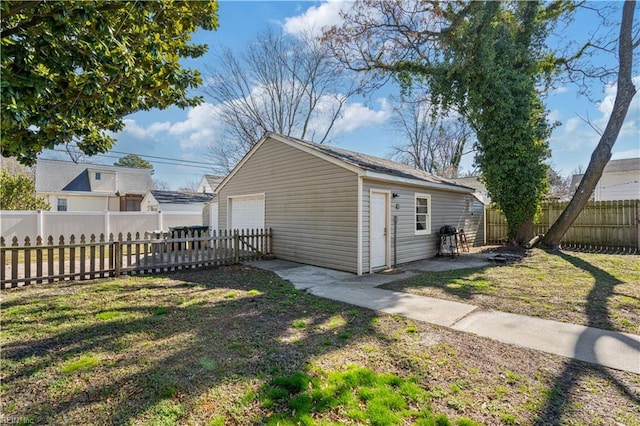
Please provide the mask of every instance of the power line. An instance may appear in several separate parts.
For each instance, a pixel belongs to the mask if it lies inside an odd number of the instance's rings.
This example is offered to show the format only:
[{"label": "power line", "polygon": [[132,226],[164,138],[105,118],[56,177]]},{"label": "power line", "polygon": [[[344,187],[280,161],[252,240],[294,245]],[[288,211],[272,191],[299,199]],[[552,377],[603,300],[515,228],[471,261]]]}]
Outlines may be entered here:
[{"label": "power line", "polygon": [[175,158],[162,157],[156,156],[131,153],[111,150],[108,152],[113,153],[129,155],[137,155],[141,157],[144,157],[165,160],[169,160],[173,161],[189,163],[196,164],[200,164],[208,166],[210,166],[210,164],[208,163],[191,160],[173,159]]},{"label": "power line", "polygon": [[[205,164],[207,163],[194,162],[195,164],[182,164],[174,161],[189,161],[187,160],[175,160],[172,162],[166,162],[154,160],[150,163],[157,164],[161,164],[178,166],[195,168],[202,170],[207,170],[207,167],[202,166],[197,164]],[[112,156],[105,154],[97,154],[94,156],[98,157],[120,159],[121,157],[116,156]],[[67,151],[63,149],[54,148],[53,151],[62,152],[67,153]],[[165,158],[168,160],[172,160],[173,159]],[[143,157],[145,156],[140,156]],[[209,167],[210,169],[210,164]]]}]

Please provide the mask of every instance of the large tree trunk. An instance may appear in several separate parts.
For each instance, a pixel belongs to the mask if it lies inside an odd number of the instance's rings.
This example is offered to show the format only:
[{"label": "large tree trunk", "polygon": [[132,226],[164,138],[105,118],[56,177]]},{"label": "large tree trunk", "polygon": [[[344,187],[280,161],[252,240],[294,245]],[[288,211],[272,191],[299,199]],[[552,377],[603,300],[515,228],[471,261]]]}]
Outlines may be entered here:
[{"label": "large tree trunk", "polygon": [[569,204],[551,227],[542,240],[542,244],[552,249],[558,249],[562,238],[578,216],[588,201],[602,175],[604,169],[611,157],[611,150],[617,139],[631,102],[636,93],[636,89],[631,79],[633,56],[633,48],[632,31],[635,1],[626,1],[623,7],[622,19],[620,31],[619,46],[619,67],[617,91],[613,109],[610,118],[598,144],[592,154],[591,159],[583,178]]},{"label": "large tree trunk", "polygon": [[524,221],[516,233],[513,243],[517,246],[523,247],[527,246],[529,242],[533,237],[534,233],[533,218],[529,218]]}]

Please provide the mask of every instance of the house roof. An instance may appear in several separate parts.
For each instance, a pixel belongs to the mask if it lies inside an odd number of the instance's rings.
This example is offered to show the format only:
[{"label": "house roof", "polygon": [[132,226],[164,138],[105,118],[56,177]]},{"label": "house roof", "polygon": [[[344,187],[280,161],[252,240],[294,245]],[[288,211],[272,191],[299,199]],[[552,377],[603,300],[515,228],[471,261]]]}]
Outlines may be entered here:
[{"label": "house roof", "polygon": [[214,198],[213,194],[194,193],[174,191],[168,191],[152,190],[151,193],[155,199],[160,204],[182,204],[205,203],[210,201]]},{"label": "house roof", "polygon": [[56,160],[38,159],[36,166],[36,177],[35,182],[36,192],[45,193],[54,193],[66,191],[79,192],[88,192],[92,191],[89,176],[89,171],[106,172],[116,173],[116,191],[125,194],[144,194],[153,187],[153,183],[150,170],[144,169],[86,163],[78,163]]},{"label": "house roof", "polygon": [[228,180],[235,172],[257,149],[263,143],[270,138],[302,149],[320,156],[327,156],[338,161],[341,166],[365,172],[372,172],[367,176],[388,180],[400,180],[407,183],[436,185],[458,191],[472,192],[472,188],[457,184],[453,180],[445,179],[401,163],[365,154],[303,140],[274,133],[267,133],[241,161],[231,173],[224,179],[222,184]]},{"label": "house roof", "polygon": [[204,175],[203,177],[211,188],[214,189],[221,183],[225,176],[217,175]]},{"label": "house roof", "polygon": [[614,160],[610,160],[605,167],[603,173],[608,173],[627,172],[631,171],[640,172],[640,157],[635,158],[631,158]]},{"label": "house roof", "polygon": [[[602,174],[616,173],[633,172],[640,173],[640,156],[635,158],[631,158],[614,160],[610,160],[605,167]],[[578,186],[585,174],[574,174],[572,177],[571,187],[573,188]]]}]

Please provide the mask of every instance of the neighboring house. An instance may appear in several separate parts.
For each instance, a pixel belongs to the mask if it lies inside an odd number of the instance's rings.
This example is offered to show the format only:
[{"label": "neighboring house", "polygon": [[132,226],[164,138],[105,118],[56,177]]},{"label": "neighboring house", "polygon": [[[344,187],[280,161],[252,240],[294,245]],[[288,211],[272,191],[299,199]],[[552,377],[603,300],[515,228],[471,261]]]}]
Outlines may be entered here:
[{"label": "neighboring house", "polygon": [[361,274],[387,268],[393,265],[436,256],[440,240],[439,229],[448,224],[465,230],[469,241],[473,241],[484,228],[476,213],[484,208],[473,195],[472,189],[392,161],[275,134],[266,134],[218,186],[218,228],[237,229],[269,227],[273,230],[272,252],[277,258]]},{"label": "neighboring house", "polygon": [[213,194],[215,193],[215,189],[224,178],[224,176],[212,175],[204,175],[199,184],[196,192],[201,193],[206,193]]},{"label": "neighboring house", "polygon": [[[593,197],[594,201],[625,200],[633,200],[640,199],[640,157],[634,158],[614,160],[610,160],[605,167],[602,175],[594,190]],[[576,190],[584,175],[581,174],[577,175],[573,175],[571,187],[573,193]]]},{"label": "neighboring house", "polygon": [[475,189],[475,194],[479,201],[486,205],[490,204],[491,202],[486,186],[480,180],[478,176],[468,176],[470,177],[456,178],[452,180],[459,185],[470,187]]},{"label": "neighboring house", "polygon": [[172,191],[151,190],[146,194],[141,203],[143,211],[178,211],[189,212],[193,211],[200,212],[207,203],[211,201],[214,196],[210,194],[195,193]]},{"label": "neighboring house", "polygon": [[83,163],[76,163],[64,161],[39,159],[36,165],[36,173],[35,182],[37,195],[45,198],[52,207],[52,211],[141,211],[140,204],[144,196],[153,186],[150,170],[146,169]]}]

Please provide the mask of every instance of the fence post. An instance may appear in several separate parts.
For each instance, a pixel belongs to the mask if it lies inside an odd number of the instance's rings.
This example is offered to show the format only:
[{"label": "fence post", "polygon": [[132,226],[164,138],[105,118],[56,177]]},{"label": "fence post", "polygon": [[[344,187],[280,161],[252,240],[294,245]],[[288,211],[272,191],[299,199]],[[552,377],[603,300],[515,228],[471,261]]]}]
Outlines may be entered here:
[{"label": "fence post", "polygon": [[43,211],[41,210],[37,210],[37,223],[36,227],[37,227],[36,235],[35,237],[39,236],[43,236],[45,235],[43,231]]},{"label": "fence post", "polygon": [[636,214],[636,222],[637,242],[637,248],[640,253],[640,201],[636,201],[636,210],[635,208]]},{"label": "fence post", "polygon": [[119,277],[121,268],[122,257],[120,253],[121,253],[122,248],[120,239],[113,243],[114,245],[114,271],[115,277]]},{"label": "fence post", "polygon": [[239,249],[240,251],[239,244],[239,234],[238,230],[234,230],[233,232],[234,244],[234,263],[239,263],[239,254],[240,256]]}]

